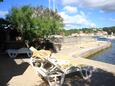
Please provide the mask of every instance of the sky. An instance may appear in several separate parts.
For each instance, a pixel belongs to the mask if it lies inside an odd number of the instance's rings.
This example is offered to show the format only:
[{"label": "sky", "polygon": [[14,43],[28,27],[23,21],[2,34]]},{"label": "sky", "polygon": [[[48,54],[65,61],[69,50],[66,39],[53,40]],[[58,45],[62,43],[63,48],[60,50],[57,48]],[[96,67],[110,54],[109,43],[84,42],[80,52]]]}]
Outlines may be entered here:
[{"label": "sky", "polygon": [[[64,20],[64,24],[66,29],[81,28],[89,27],[91,28],[95,27],[99,28],[100,27],[104,27],[115,26],[115,0],[55,0],[55,8],[57,9],[58,13]],[[49,6],[48,0],[5,0],[2,2],[0,2],[0,17],[5,18],[5,15],[8,14],[12,7],[20,7],[25,5],[38,6],[42,5],[46,7],[50,7]],[[53,0],[49,0],[51,1],[51,6],[50,6],[53,10]]]}]

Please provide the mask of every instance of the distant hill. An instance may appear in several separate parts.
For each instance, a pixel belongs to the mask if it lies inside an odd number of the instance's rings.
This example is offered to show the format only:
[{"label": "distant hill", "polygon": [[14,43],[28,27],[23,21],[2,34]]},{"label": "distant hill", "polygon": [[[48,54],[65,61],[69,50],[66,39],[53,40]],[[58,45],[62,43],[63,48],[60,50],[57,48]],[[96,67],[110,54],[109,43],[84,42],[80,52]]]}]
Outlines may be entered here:
[{"label": "distant hill", "polygon": [[112,31],[115,35],[115,26],[111,26],[113,27],[104,27],[103,30],[108,32],[108,34],[111,34]]}]

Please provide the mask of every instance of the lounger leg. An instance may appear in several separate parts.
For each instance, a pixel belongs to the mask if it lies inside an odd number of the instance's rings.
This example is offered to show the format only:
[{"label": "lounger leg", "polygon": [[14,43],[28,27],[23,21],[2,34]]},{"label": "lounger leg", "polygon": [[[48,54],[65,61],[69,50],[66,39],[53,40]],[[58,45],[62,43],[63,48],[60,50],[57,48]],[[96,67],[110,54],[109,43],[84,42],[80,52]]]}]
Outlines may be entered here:
[{"label": "lounger leg", "polygon": [[13,53],[8,53],[8,54],[11,58],[15,58],[17,55],[17,53],[11,52]]},{"label": "lounger leg", "polygon": [[61,83],[59,84],[63,85],[65,77],[65,74],[62,74],[61,79]]},{"label": "lounger leg", "polygon": [[32,53],[27,53],[28,57],[31,57],[32,55]]},{"label": "lounger leg", "polygon": [[88,70],[87,68],[83,68],[83,70],[81,67],[80,72],[80,73],[83,79],[85,80],[89,79],[92,75],[92,70]]}]

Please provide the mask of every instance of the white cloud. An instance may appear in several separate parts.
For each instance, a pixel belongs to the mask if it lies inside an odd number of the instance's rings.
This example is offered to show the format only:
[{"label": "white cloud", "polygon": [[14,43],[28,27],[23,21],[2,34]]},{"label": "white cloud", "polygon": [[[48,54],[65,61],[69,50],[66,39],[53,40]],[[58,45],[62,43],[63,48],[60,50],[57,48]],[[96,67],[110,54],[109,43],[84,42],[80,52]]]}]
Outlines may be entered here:
[{"label": "white cloud", "polygon": [[96,27],[96,25],[92,22],[87,19],[84,12],[81,11],[81,12],[75,15],[70,15],[66,14],[64,11],[59,13],[64,20],[64,22],[65,26],[70,27],[74,27],[78,25],[88,27]]},{"label": "white cloud", "polygon": [[76,3],[77,3],[78,0],[61,0],[63,5],[67,5],[73,3],[71,4]]},{"label": "white cloud", "polygon": [[71,4],[74,5],[72,4],[83,7],[98,8],[105,11],[115,11],[115,0],[81,0],[83,1],[79,0],[62,0],[62,4],[64,5],[68,5],[66,4],[71,5]]},{"label": "white cloud", "polygon": [[67,6],[65,6],[64,9],[67,13],[77,13],[78,9],[77,11],[77,7]]},{"label": "white cloud", "polygon": [[9,13],[7,12],[9,11],[0,11],[0,16],[4,16]]},{"label": "white cloud", "polygon": [[109,20],[113,22],[115,22],[115,18],[110,18]]},{"label": "white cloud", "polygon": [[106,11],[101,10],[98,12],[103,13]]}]

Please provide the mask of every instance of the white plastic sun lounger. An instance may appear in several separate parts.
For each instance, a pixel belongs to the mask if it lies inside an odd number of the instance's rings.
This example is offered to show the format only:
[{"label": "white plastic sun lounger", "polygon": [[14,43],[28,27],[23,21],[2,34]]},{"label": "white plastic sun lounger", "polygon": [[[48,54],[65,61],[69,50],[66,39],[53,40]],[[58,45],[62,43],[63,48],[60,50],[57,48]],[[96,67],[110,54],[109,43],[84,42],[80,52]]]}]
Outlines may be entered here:
[{"label": "white plastic sun lounger", "polygon": [[[65,76],[72,73],[79,72],[81,75],[83,79],[87,79],[91,77],[91,73],[88,69],[77,67],[76,61],[75,60],[71,60],[73,59],[68,57],[64,58],[60,58],[52,56],[50,51],[45,50],[41,50],[39,51],[32,47],[30,49],[33,53],[33,54],[30,60],[30,63],[32,66],[37,72],[39,74],[48,81],[49,85],[52,86],[62,86],[64,81]],[[84,73],[85,70],[85,75]]]},{"label": "white plastic sun lounger", "polygon": [[31,47],[30,49],[33,53],[32,57],[30,59],[30,63],[35,70],[36,70],[38,74],[42,75],[43,78],[47,80],[50,86],[61,86],[63,84],[65,75],[63,72],[63,71],[60,70],[57,66],[53,64],[49,61],[48,60],[49,56],[50,58],[51,52],[50,51],[44,50],[37,51],[35,48]]},{"label": "white plastic sun lounger", "polygon": [[10,57],[10,58],[14,58],[19,54],[27,54],[29,58],[30,57],[32,56],[32,52],[28,49],[30,48],[21,48],[19,49],[9,49],[6,51]]}]

